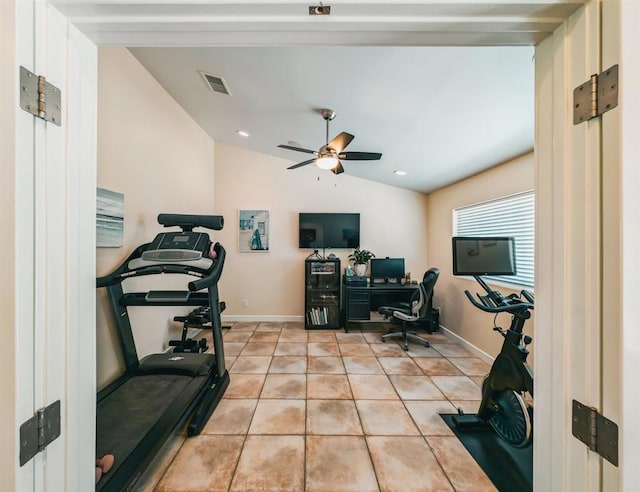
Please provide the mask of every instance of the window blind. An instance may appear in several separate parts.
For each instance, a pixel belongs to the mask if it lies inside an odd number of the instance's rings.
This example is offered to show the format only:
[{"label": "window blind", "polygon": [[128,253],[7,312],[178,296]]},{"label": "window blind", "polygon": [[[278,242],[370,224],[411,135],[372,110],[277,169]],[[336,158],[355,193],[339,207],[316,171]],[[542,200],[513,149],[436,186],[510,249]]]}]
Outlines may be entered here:
[{"label": "window blind", "polygon": [[535,282],[534,272],[535,244],[535,193],[530,191],[490,201],[454,209],[454,235],[459,236],[509,236],[515,238],[516,276],[487,276],[483,278],[533,287]]}]

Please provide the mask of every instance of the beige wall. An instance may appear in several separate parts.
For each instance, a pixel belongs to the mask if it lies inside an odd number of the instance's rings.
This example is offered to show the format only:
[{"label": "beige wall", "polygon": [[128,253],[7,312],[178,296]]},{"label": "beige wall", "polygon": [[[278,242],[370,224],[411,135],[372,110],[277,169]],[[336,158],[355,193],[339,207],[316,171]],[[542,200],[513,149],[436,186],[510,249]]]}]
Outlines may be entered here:
[{"label": "beige wall", "polygon": [[[162,228],[157,222],[157,215],[164,212],[212,214],[214,201],[214,144],[211,138],[192,120],[125,48],[101,48],[99,52],[98,117],[98,163],[97,186],[125,194],[124,247],[111,249],[98,248],[96,252],[97,276],[107,274],[129,255],[134,248],[151,240]],[[169,338],[174,338],[178,332],[171,319],[180,308],[131,308],[131,320],[139,356],[162,350]],[[108,312],[105,292],[103,288],[98,293],[97,316],[97,379],[99,387],[115,378],[121,370],[120,355],[113,323]],[[163,278],[153,277],[125,282],[125,290],[157,288],[185,289],[185,278],[180,276]]]},{"label": "beige wall", "polygon": [[[361,216],[361,245],[379,256],[404,257],[414,280],[432,265],[442,269],[436,290],[435,305],[441,307],[441,324],[491,356],[497,352],[501,339],[489,330],[492,318],[472,307],[464,297],[464,289],[476,290],[475,282],[451,276],[452,209],[533,188],[533,154],[529,154],[428,195],[352,177],[347,172],[339,176],[309,166],[296,170],[285,169],[293,162],[223,144],[213,142],[124,48],[103,48],[99,52],[98,186],[125,194],[125,247],[97,250],[97,275],[104,275],[118,265],[135,247],[151,240],[161,229],[155,217],[162,212],[218,214],[225,216],[225,229],[210,233],[213,240],[223,243],[228,254],[220,286],[221,298],[228,305],[222,319],[233,320],[267,319],[302,320],[304,303],[304,258],[312,251],[297,249],[298,212],[359,212]],[[133,308],[130,313],[139,356],[165,349],[168,340],[177,336],[180,328],[170,321],[179,308]],[[99,292],[97,310],[98,386],[103,386],[121,371],[120,355],[104,292]],[[238,209],[265,209],[270,211],[270,252],[261,253],[238,253]],[[181,277],[154,278],[131,280],[126,289],[185,288]],[[350,250],[334,250],[345,268]],[[346,163],[355,166],[367,163]]]},{"label": "beige wall", "polygon": [[[472,279],[452,276],[452,253],[451,238],[453,234],[453,224],[452,213],[455,208],[534,189],[534,164],[533,153],[530,153],[432,193],[428,199],[428,236],[429,262],[441,270],[434,298],[434,305],[441,308],[440,324],[492,357],[499,351],[503,339],[492,331],[493,315],[481,311],[473,306],[464,295],[464,290],[479,292],[480,286]],[[499,326],[508,327],[511,318],[506,314],[501,314],[497,322]],[[493,287],[506,294],[516,291],[503,286]],[[533,319],[524,326],[527,333],[532,335]]]},{"label": "beige wall", "polygon": [[[221,144],[215,144],[124,48],[103,48],[99,52],[98,186],[125,194],[125,247],[114,249],[97,248],[97,276],[109,273],[136,247],[151,240],[162,228],[157,224],[156,215],[162,212],[222,214],[226,222],[224,230],[210,233],[213,239],[222,242],[228,253],[221,285],[221,299],[227,302],[226,319],[302,319],[304,302],[303,275],[304,259],[311,251],[297,249],[298,212],[361,212],[361,245],[380,256],[404,256],[408,270],[418,279],[427,267],[427,199],[425,195],[352,177],[345,173],[338,176],[309,167],[295,171],[285,170],[291,162]],[[130,315],[139,356],[165,349],[168,339],[177,337],[180,328],[170,321],[179,308],[131,308]],[[118,344],[103,290],[98,293],[97,316],[97,379],[99,388],[114,379],[122,369]],[[266,209],[270,211],[270,251],[266,253],[238,253],[237,224],[239,209]],[[181,277],[149,278],[130,280],[124,287],[130,291],[163,288],[184,289]],[[350,250],[335,250],[345,267]],[[245,298],[250,305],[242,306]]]},{"label": "beige wall", "polygon": [[[215,150],[215,210],[225,216],[225,228],[214,236],[226,247],[228,253],[221,284],[221,298],[228,304],[223,319],[302,319],[304,307],[304,258],[313,251],[298,248],[298,212],[359,212],[361,216],[361,246],[374,252],[377,256],[405,257],[406,269],[411,272],[413,278],[420,278],[429,265],[427,261],[427,196],[422,194],[353,177],[346,172],[338,176],[310,165],[293,171],[285,169],[293,162],[218,143]],[[238,253],[238,209],[267,209],[270,213],[270,251],[266,253]],[[350,250],[340,249],[333,252],[342,260],[341,266],[344,270]],[[344,167],[368,165],[362,163],[346,163]],[[241,305],[244,298],[249,302],[248,306]]]}]

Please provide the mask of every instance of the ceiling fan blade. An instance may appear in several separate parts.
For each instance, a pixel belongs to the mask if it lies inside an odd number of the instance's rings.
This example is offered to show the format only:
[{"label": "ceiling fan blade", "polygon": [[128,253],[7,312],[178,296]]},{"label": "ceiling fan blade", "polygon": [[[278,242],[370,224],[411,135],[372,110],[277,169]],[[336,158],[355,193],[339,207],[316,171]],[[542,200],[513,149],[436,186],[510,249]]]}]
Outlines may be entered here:
[{"label": "ceiling fan blade", "polygon": [[346,160],[379,160],[382,155],[381,153],[359,152],[344,152],[339,154],[339,158]]},{"label": "ceiling fan blade", "polygon": [[354,138],[354,136],[345,132],[343,132],[338,135],[330,142],[326,146],[334,150],[338,153],[342,152],[342,151]]},{"label": "ceiling fan blade", "polygon": [[297,151],[312,154],[316,154],[316,152],[312,150],[306,149],[301,148],[282,144],[283,145],[278,145],[279,148],[283,148],[285,149]]},{"label": "ceiling fan blade", "polygon": [[337,175],[344,172],[344,169],[340,161],[338,161],[338,163],[335,167],[331,169],[332,172]]},{"label": "ceiling fan blade", "polygon": [[298,163],[287,168],[288,169],[295,169],[312,163],[315,162],[316,158],[312,159]]}]

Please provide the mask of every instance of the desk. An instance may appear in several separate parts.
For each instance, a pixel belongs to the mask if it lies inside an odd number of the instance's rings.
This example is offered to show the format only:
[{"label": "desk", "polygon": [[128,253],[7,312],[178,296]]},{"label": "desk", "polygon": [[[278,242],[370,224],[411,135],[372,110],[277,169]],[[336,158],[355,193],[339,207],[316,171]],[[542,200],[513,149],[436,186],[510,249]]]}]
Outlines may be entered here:
[{"label": "desk", "polygon": [[348,323],[351,321],[367,321],[371,319],[370,311],[376,311],[380,306],[392,304],[399,302],[410,302],[411,298],[418,288],[418,284],[375,284],[372,286],[364,284],[350,284],[345,282],[343,285],[343,325],[346,332],[348,332]]}]

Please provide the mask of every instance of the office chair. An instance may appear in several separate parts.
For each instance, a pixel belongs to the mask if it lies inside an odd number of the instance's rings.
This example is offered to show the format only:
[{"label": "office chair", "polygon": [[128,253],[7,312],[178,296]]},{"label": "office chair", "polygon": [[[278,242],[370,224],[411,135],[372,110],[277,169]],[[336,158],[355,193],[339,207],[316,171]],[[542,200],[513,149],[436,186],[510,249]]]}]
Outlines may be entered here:
[{"label": "office chair", "polygon": [[415,333],[408,330],[409,328],[418,326],[421,322],[430,321],[431,312],[431,300],[433,293],[439,274],[439,269],[432,268],[426,271],[419,286],[417,294],[411,302],[408,308],[402,305],[390,306],[383,306],[378,309],[378,313],[384,315],[386,319],[390,319],[401,324],[401,331],[396,331],[390,332],[382,336],[382,341],[385,342],[387,338],[396,337],[402,337],[404,345],[404,350],[408,352],[408,341],[411,340],[424,344],[425,347],[429,347],[429,342]]}]

